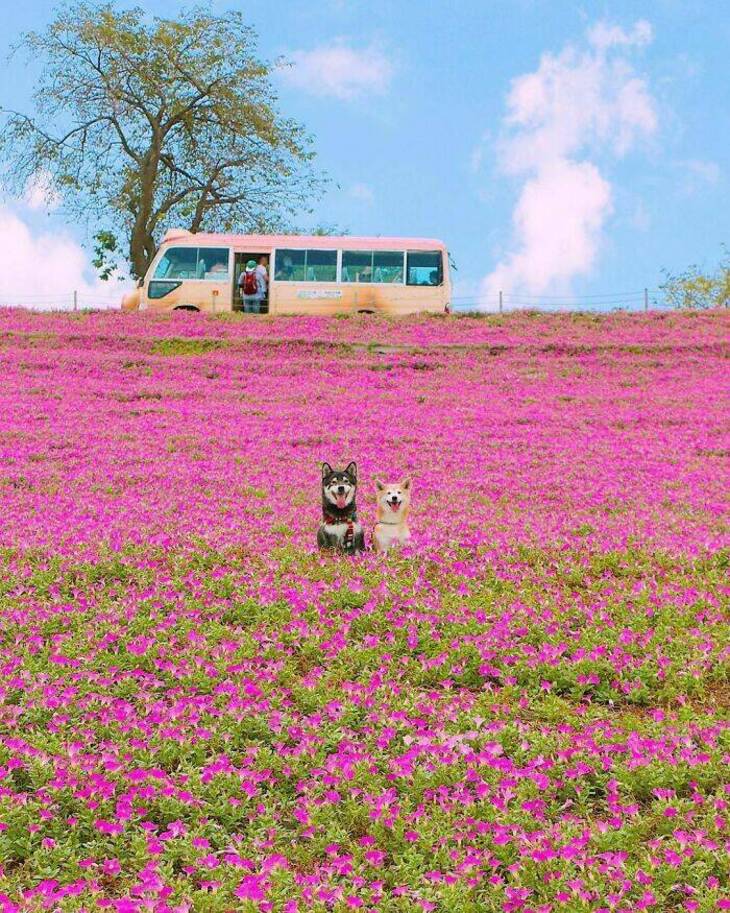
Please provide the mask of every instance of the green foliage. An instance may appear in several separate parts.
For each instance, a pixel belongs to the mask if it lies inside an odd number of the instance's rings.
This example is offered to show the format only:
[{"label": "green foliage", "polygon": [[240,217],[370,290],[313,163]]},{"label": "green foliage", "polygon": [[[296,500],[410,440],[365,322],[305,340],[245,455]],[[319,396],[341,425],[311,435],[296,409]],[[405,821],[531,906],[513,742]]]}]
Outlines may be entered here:
[{"label": "green foliage", "polygon": [[725,248],[724,256],[714,273],[708,273],[695,265],[676,275],[664,269],[665,281],[660,287],[669,306],[680,309],[701,309],[730,306],[730,252]]},{"label": "green foliage", "polygon": [[331,236],[341,236],[349,234],[349,230],[341,227],[335,224],[319,224],[307,232],[302,232],[302,233],[320,237]]},{"label": "green foliage", "polygon": [[92,264],[97,271],[100,279],[107,281],[119,267],[114,258],[118,250],[118,242],[116,236],[111,231],[101,230],[94,235],[95,246],[94,249],[94,257],[92,260]]},{"label": "green foliage", "polygon": [[223,341],[208,339],[188,339],[172,337],[159,340],[153,344],[151,350],[152,354],[167,356],[187,356],[202,355],[225,346]]}]

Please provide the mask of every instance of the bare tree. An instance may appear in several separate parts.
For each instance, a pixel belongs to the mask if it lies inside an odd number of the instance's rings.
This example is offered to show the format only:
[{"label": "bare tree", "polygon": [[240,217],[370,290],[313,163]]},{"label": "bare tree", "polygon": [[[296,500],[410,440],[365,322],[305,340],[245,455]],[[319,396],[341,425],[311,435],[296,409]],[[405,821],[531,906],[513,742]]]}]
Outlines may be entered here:
[{"label": "bare tree", "polygon": [[103,267],[105,250],[113,250],[119,235],[135,276],[144,276],[164,229],[174,225],[192,230],[263,231],[283,227],[293,212],[310,211],[325,182],[312,169],[312,143],[301,125],[279,114],[271,77],[274,66],[257,58],[256,35],[237,11],[213,16],[202,8],[194,8],[176,20],[148,17],[140,7],[122,12],[111,3],[63,6],[45,32],[25,34],[17,47],[43,63],[32,112],[5,111],[0,135],[0,155],[7,168],[6,182],[12,192],[22,193],[30,181],[39,181],[49,194],[59,195],[70,218],[92,220],[102,231],[97,256]]}]

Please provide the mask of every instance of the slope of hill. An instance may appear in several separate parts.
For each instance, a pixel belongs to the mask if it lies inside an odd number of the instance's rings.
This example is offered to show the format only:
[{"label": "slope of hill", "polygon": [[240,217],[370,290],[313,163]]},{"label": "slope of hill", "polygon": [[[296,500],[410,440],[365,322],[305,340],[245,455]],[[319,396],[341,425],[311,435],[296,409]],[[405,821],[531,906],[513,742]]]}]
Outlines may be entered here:
[{"label": "slope of hill", "polygon": [[[226,911],[557,911],[714,910],[728,906],[730,705],[728,599],[729,315],[685,315],[313,320],[102,314],[52,315],[3,310],[0,317],[0,901],[7,910]],[[401,554],[345,559],[316,552],[320,460],[342,463],[359,462],[361,518],[372,527],[374,478],[414,477],[413,545]]]}]

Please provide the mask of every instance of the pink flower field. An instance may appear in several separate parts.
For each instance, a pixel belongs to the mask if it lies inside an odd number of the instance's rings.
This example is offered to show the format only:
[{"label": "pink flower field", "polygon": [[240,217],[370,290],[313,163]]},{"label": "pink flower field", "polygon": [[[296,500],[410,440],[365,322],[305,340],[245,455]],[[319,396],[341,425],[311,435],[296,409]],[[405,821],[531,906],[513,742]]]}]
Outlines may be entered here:
[{"label": "pink flower field", "polygon": [[[730,471],[730,314],[573,315],[331,319],[32,313],[4,310],[0,323],[0,910],[194,913],[369,913],[621,913],[730,910]],[[359,514],[371,538],[375,478],[414,478],[413,543],[400,553],[346,558],[316,552],[321,461],[359,463]]]}]

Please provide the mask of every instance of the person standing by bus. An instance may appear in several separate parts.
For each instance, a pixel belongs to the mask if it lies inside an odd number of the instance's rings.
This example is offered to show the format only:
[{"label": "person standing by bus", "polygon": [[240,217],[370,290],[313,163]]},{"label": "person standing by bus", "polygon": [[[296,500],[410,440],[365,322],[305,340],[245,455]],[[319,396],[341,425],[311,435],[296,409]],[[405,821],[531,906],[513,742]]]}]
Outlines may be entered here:
[{"label": "person standing by bus", "polygon": [[265,294],[265,292],[260,281],[257,264],[255,260],[251,259],[246,264],[245,270],[241,275],[239,282],[241,290],[245,313],[260,313],[260,306]]},{"label": "person standing by bus", "polygon": [[261,256],[256,267],[256,273],[258,278],[261,291],[260,312],[263,310],[263,304],[268,295],[268,280],[267,259],[265,256]]}]

